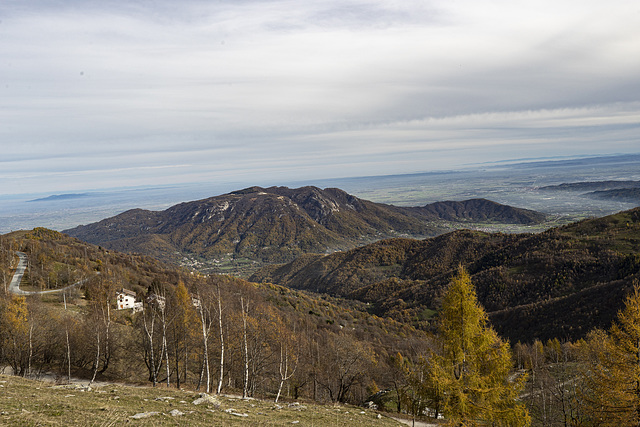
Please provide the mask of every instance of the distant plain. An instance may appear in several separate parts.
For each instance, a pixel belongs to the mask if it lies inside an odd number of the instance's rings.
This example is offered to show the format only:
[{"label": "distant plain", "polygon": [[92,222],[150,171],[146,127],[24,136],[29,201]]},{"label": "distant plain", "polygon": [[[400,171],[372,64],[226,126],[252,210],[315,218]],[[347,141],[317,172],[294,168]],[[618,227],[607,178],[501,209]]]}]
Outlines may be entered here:
[{"label": "distant plain", "polygon": [[336,187],[363,199],[402,206],[419,206],[438,201],[484,198],[500,203],[539,211],[551,215],[551,220],[546,226],[558,225],[589,217],[597,217],[632,208],[638,204],[588,198],[583,193],[570,191],[554,192],[541,191],[539,187],[575,182],[615,180],[640,180],[640,155],[622,155],[571,160],[561,160],[480,165],[471,165],[455,171],[443,171],[401,175],[327,179],[314,181],[277,183],[269,182],[244,183],[240,182],[183,184],[173,186],[109,189],[64,194],[32,194],[0,196],[0,233],[40,226],[58,230],[62,230],[97,221],[134,208],[162,210],[178,203],[215,196],[253,185],[263,186],[282,185],[293,187],[312,185],[323,188]]}]

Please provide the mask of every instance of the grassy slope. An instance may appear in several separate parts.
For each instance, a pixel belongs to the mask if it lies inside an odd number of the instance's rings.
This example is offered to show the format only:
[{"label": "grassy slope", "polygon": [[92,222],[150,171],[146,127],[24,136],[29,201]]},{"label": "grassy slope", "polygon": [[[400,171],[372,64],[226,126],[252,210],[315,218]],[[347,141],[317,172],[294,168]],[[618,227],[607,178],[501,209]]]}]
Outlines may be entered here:
[{"label": "grassy slope", "polygon": [[[397,426],[397,422],[385,417],[378,419],[376,412],[356,407],[339,405],[291,404],[281,402],[277,406],[271,401],[249,400],[220,396],[220,406],[208,404],[193,405],[193,401],[199,397],[199,393],[159,387],[134,387],[119,385],[106,385],[86,390],[72,386],[56,386],[51,383],[29,380],[12,376],[0,375],[0,425],[93,426],[110,426],[123,424],[165,426],[185,425],[196,426],[231,426],[236,425],[269,426],[290,425],[345,426]],[[159,412],[153,416],[139,420],[132,418],[136,413]],[[170,413],[174,410],[180,411],[183,415],[173,417]],[[248,415],[244,417],[231,414],[224,410]]]}]

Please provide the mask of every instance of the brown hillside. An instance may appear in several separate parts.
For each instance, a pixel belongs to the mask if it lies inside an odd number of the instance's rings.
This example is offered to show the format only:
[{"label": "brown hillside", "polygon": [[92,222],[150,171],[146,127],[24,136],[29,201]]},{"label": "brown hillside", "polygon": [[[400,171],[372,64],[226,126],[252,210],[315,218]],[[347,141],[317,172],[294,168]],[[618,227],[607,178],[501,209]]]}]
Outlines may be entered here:
[{"label": "brown hillside", "polygon": [[[274,282],[298,289],[307,289],[357,299],[371,304],[373,313],[394,317],[399,320],[428,324],[431,312],[439,307],[439,296],[460,263],[471,273],[480,300],[492,317],[500,333],[514,340],[522,339],[560,337],[576,338],[582,336],[593,326],[607,326],[615,315],[631,282],[640,276],[640,208],[603,218],[584,221],[538,234],[509,235],[498,233],[493,234],[463,230],[421,241],[406,239],[391,239],[346,252],[318,258],[306,258],[296,263],[265,269],[255,274],[250,280]],[[606,289],[606,298],[597,297]]]},{"label": "brown hillside", "polygon": [[434,205],[418,208],[402,208],[363,200],[336,188],[320,189],[312,186],[293,189],[285,187],[268,188],[253,187],[203,200],[179,204],[161,212],[134,209],[96,223],[77,227],[65,233],[91,243],[122,251],[143,253],[174,262],[186,255],[212,259],[223,256],[242,257],[269,262],[286,262],[306,253],[329,253],[352,248],[384,238],[404,236],[421,237],[438,235],[448,230],[440,221],[464,221],[475,220],[527,224],[535,217],[541,220],[543,215],[486,201],[446,202],[439,208]]}]

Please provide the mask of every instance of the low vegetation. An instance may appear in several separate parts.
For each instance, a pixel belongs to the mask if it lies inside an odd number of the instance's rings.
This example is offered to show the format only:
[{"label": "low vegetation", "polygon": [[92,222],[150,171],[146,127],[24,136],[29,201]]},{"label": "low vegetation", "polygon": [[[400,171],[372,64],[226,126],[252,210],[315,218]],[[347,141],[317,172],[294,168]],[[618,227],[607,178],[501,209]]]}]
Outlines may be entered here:
[{"label": "low vegetation", "polygon": [[[206,276],[174,268],[150,259],[105,250],[48,230],[38,229],[31,232],[8,235],[3,240],[5,254],[11,247],[25,251],[30,259],[50,260],[44,264],[64,264],[64,268],[51,270],[48,274],[77,275],[88,279],[81,288],[65,293],[23,297],[3,293],[0,302],[0,357],[16,374],[30,377],[53,371],[61,376],[192,388],[207,392],[226,390],[249,396],[292,398],[308,398],[321,402],[363,402],[384,378],[386,360],[397,351],[415,352],[430,341],[430,336],[407,325],[367,314],[364,304],[353,301],[345,303],[330,297],[321,297],[271,284],[254,284],[227,276]],[[123,288],[132,290],[144,304],[144,311],[114,310],[116,292]],[[10,256],[3,267],[10,276],[10,266],[18,258]],[[25,286],[40,276],[30,273],[25,276]]]},{"label": "low vegetation", "polygon": [[237,396],[207,395],[194,391],[147,387],[137,387],[114,384],[101,384],[87,387],[86,382],[67,385],[57,385],[51,382],[30,380],[14,376],[0,375],[0,425],[49,426],[114,426],[123,424],[165,426],[185,425],[194,426],[233,426],[237,425],[268,426],[298,425],[305,426],[396,426],[400,424],[387,417],[379,417],[377,411],[346,405],[320,405],[308,402],[275,402],[255,399],[242,399]]}]

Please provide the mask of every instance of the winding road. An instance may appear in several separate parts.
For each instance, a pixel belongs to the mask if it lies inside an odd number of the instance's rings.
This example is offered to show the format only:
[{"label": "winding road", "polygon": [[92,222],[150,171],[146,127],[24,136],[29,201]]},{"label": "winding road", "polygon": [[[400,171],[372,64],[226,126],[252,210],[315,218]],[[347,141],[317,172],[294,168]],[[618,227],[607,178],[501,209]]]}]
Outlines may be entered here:
[{"label": "winding road", "polygon": [[27,267],[27,255],[23,252],[17,251],[16,253],[19,258],[19,262],[10,284],[8,290],[12,293],[22,295],[43,294],[64,292],[65,291],[73,288],[86,282],[89,279],[84,279],[77,282],[64,288],[42,291],[26,291],[19,288],[22,279]]}]

